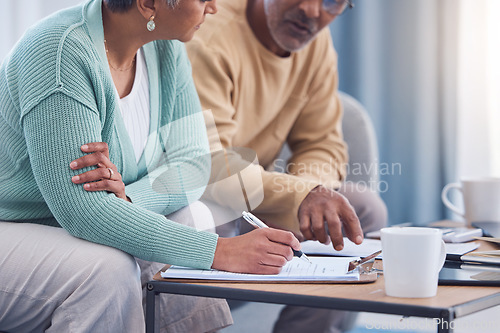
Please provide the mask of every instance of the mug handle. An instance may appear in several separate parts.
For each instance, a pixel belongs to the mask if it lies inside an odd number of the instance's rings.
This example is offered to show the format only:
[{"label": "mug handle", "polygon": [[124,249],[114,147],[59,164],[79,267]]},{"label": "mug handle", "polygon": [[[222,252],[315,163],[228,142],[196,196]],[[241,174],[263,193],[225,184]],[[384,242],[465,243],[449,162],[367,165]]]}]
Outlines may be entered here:
[{"label": "mug handle", "polygon": [[445,186],[442,191],[441,197],[443,202],[445,206],[455,213],[465,218],[465,216],[464,212],[459,210],[459,208],[452,203],[448,198],[447,196],[448,192],[452,189],[456,189],[461,192],[463,197],[463,193],[461,185],[458,183],[450,183]]},{"label": "mug handle", "polygon": [[441,249],[440,258],[438,262],[437,272],[439,272],[444,265],[445,264],[446,256],[446,250],[445,243],[442,239],[441,241]]}]

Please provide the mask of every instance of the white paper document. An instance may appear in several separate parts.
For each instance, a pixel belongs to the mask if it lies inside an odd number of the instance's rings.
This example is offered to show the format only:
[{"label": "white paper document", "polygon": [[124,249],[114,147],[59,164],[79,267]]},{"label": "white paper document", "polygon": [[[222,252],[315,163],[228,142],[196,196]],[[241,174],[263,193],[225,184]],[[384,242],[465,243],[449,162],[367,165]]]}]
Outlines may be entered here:
[{"label": "white paper document", "polygon": [[[374,239],[364,239],[363,244],[357,245],[346,238],[344,238],[344,248],[340,251],[336,251],[331,244],[327,245],[323,244],[318,241],[306,241],[301,243],[301,250],[308,255],[319,255],[342,256],[350,256],[365,257],[377,251],[381,250],[381,241]],[[445,246],[447,254],[451,254],[462,255],[478,248],[480,244],[473,242],[469,243],[446,243]],[[382,259],[383,253],[376,258],[378,259]]]},{"label": "white paper document", "polygon": [[349,262],[358,258],[351,258],[345,257],[341,258],[335,257],[310,257],[311,263],[295,257],[285,265],[280,273],[276,275],[244,274],[215,270],[214,269],[206,270],[195,269],[177,266],[172,266],[164,272],[161,273],[162,278],[200,279],[215,280],[248,281],[267,281],[271,282],[276,281],[359,281],[359,273],[357,269],[352,272],[347,272]]},{"label": "white paper document", "polygon": [[467,243],[446,243],[445,246],[447,255],[448,254],[459,255],[463,255],[467,253],[477,249],[479,247],[479,243],[475,242],[471,242]]},{"label": "white paper document", "polygon": [[332,244],[327,245],[323,244],[318,241],[305,241],[301,243],[301,250],[306,254],[338,256],[347,256],[364,257],[381,250],[381,241],[372,239],[364,239],[362,244],[358,245],[352,242],[348,239],[344,237],[344,247],[341,251],[337,251],[334,249]]}]

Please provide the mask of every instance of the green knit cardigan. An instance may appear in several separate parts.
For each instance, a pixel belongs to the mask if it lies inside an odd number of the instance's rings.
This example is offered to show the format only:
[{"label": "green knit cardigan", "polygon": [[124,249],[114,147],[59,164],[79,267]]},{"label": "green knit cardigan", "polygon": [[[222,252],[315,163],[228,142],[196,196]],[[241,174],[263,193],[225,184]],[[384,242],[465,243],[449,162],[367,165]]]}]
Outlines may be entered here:
[{"label": "green knit cardigan", "polygon": [[[191,76],[191,69],[183,44],[177,41],[156,41],[143,46],[147,65],[150,85],[151,122],[150,133],[143,156],[137,164],[131,142],[123,123],[105,52],[101,8],[103,0],[92,0],[84,4],[55,13],[27,31],[0,67],[0,220],[37,223],[63,227],[73,236],[117,248],[142,259],[178,265],[205,268],[211,267],[217,241],[217,234],[200,231],[170,221],[164,216],[198,199],[202,194],[209,177],[209,150],[201,108]],[[110,159],[117,167],[126,185],[126,192],[133,204],[105,192],[86,192],[82,186],[71,183],[71,177],[86,170],[73,171],[69,166],[71,161],[84,155],[79,148],[84,144],[98,141],[108,142]]]}]

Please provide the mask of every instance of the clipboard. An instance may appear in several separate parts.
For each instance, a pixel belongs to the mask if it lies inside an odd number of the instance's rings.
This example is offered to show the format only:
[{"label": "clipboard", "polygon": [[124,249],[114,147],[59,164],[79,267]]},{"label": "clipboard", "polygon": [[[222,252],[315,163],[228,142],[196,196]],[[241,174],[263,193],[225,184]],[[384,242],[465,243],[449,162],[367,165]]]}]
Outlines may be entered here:
[{"label": "clipboard", "polygon": [[234,283],[257,284],[303,284],[363,284],[372,283],[376,281],[379,274],[375,271],[367,273],[360,273],[360,277],[359,280],[313,280],[307,281],[295,280],[283,281],[285,280],[275,281],[269,280],[263,281],[241,280],[231,280],[199,279],[183,278],[185,279],[177,278],[163,278],[160,273],[167,271],[172,265],[165,265],[162,269],[153,276],[153,280],[158,281],[174,282],[183,283],[211,283]]}]

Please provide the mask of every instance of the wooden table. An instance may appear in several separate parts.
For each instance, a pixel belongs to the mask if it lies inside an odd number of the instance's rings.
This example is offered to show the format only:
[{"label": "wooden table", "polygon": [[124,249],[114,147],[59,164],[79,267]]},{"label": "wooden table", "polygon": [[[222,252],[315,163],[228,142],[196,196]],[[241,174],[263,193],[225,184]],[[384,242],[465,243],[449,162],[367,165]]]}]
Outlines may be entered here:
[{"label": "wooden table", "polygon": [[[154,312],[156,296],[160,293],[166,293],[230,299],[256,302],[260,302],[313,307],[360,312],[368,312],[430,318],[436,323],[438,332],[452,332],[453,320],[500,304],[500,287],[454,286],[439,286],[436,297],[426,298],[398,298],[386,296],[383,275],[380,275],[376,282],[367,284],[321,284],[257,283],[201,282],[186,282],[150,281],[147,286],[147,292],[146,331],[150,333],[154,331]],[[495,247],[482,241],[479,250],[487,250]]]}]

